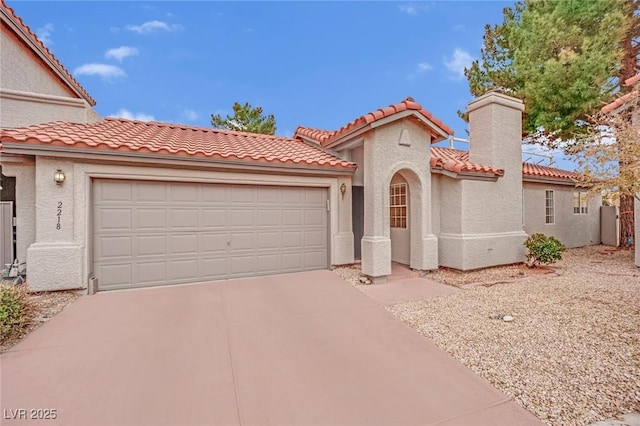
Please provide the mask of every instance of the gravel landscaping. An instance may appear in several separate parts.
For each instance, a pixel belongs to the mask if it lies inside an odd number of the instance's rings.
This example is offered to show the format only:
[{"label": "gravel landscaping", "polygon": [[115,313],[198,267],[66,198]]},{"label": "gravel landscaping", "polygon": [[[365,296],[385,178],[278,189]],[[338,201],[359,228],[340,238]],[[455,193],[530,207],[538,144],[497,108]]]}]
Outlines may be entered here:
[{"label": "gravel landscaping", "polygon": [[30,333],[34,331],[64,309],[68,305],[77,299],[79,296],[75,291],[57,291],[53,292],[45,292],[29,293],[28,300],[33,309],[33,316],[30,323],[26,328],[23,335],[19,338],[6,341],[0,341],[0,353],[7,351]]},{"label": "gravel landscaping", "polygon": [[566,251],[564,259],[542,274],[521,272],[521,266],[495,268],[463,274],[442,269],[425,277],[461,287],[466,290],[451,295],[423,301],[395,305],[388,308],[394,314],[550,425],[585,425],[640,409],[640,272],[633,264],[633,252],[604,246],[593,246]]}]

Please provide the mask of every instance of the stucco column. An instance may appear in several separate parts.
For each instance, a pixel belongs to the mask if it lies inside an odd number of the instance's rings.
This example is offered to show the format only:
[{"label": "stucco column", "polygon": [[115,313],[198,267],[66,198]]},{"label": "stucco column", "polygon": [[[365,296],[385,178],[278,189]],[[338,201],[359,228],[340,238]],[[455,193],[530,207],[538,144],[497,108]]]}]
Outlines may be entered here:
[{"label": "stucco column", "polygon": [[[74,167],[72,162],[38,157],[36,161],[35,186],[36,201],[35,205],[36,227],[36,242],[30,246],[27,252],[27,282],[30,290],[66,289],[84,288],[82,277],[82,247],[74,239]],[[64,173],[66,178],[62,184],[54,183],[54,175],[59,168]]]},{"label": "stucco column", "polygon": [[362,264],[362,273],[373,278],[374,282],[385,282],[386,276],[391,274],[391,240],[389,236],[389,229],[386,220],[388,216],[385,212],[389,205],[388,199],[389,193],[387,177],[387,170],[377,164],[382,153],[375,141],[365,141],[364,146],[364,235],[361,242]]},{"label": "stucco column", "polygon": [[[332,251],[333,256],[332,265],[337,265],[352,264],[354,261],[354,235],[352,229],[352,205],[351,176],[337,178],[336,186],[332,191],[334,195],[331,199],[331,203],[338,207],[331,210],[337,215],[337,219],[333,221],[338,227],[337,232],[333,232]],[[344,188],[344,196],[342,193],[342,188]]]}]

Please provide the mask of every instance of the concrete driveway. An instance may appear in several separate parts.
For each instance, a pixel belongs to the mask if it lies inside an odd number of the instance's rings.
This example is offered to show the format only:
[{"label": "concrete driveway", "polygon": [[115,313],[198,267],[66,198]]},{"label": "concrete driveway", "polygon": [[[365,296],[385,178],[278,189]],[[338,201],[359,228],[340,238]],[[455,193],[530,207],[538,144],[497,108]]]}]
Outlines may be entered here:
[{"label": "concrete driveway", "polygon": [[[2,424],[133,425],[541,425],[537,419],[444,352],[391,315],[384,308],[329,271],[312,272],[193,285],[103,293],[83,297],[0,358]],[[29,420],[33,416],[47,413],[30,410],[56,410],[56,420]],[[28,420],[9,420],[21,415],[24,408]]]}]

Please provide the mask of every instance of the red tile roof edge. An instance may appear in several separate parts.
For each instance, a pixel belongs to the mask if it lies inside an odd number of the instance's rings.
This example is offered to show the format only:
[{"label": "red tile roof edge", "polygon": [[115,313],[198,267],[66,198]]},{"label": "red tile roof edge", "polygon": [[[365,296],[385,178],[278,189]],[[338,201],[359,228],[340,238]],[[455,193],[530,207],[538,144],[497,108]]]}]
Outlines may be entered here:
[{"label": "red tile roof edge", "polygon": [[475,173],[499,176],[504,176],[504,170],[502,169],[482,165],[468,161],[468,156],[466,152],[448,148],[440,147],[431,147],[431,153],[430,166],[432,167],[439,168],[456,173]]},{"label": "red tile roof edge", "polygon": [[[229,160],[238,160],[257,163],[288,164],[303,166],[307,165],[352,170],[356,168],[355,164],[338,158],[316,146],[312,146],[300,140],[275,136],[249,133],[157,122],[149,122],[123,119],[107,118],[95,123],[83,124],[61,121],[38,124],[16,129],[0,129],[0,140],[5,143],[10,142],[34,145],[63,146],[94,149],[100,151],[144,153],[201,157]],[[246,138],[251,140],[242,140],[238,143],[248,152],[239,154],[233,152],[227,147],[219,147],[208,152],[201,147],[194,147],[193,141],[185,141],[184,146],[178,145],[176,148],[175,138],[167,138],[166,143],[158,146],[151,143],[134,145],[129,139],[127,143],[120,143],[106,136],[109,142],[85,133],[93,129],[99,135],[114,128],[102,129],[102,127],[111,123],[130,124],[150,127],[152,137],[164,129],[175,129],[182,131],[202,132],[236,138]],[[252,155],[253,149],[251,142],[258,145],[266,140],[271,140],[288,143],[304,145],[303,154],[298,158],[295,153],[283,155],[278,150]],[[317,151],[320,156],[312,159],[304,158],[304,151],[309,149]],[[195,139],[205,145],[210,142],[199,137]],[[71,129],[77,130],[76,136],[69,133]],[[141,130],[137,130],[132,136],[138,136]],[[126,129],[121,132],[127,139]],[[3,149],[0,143],[0,151]]]},{"label": "red tile roof edge", "polygon": [[[610,103],[601,108],[601,112],[607,113],[612,111],[619,107],[624,105],[634,99],[640,96],[640,90],[634,90],[621,96]],[[640,73],[624,81],[624,86],[631,86],[640,81]]]},{"label": "red tile roof edge", "polygon": [[299,126],[294,134],[294,137],[303,136],[316,140],[323,145],[329,145],[337,139],[351,131],[404,111],[415,111],[423,116],[430,121],[444,133],[452,136],[455,132],[448,126],[434,116],[427,110],[417,103],[410,96],[399,103],[393,104],[387,107],[378,109],[361,116],[334,131],[329,131]]},{"label": "red tile roof edge", "polygon": [[14,10],[6,4],[5,0],[0,0],[0,7],[5,10],[10,17],[23,29],[25,33],[48,58],[53,62],[54,66],[58,66],[58,71],[68,80],[66,83],[88,101],[91,106],[95,106],[96,102],[80,84],[44,44],[21,18],[15,14]]}]

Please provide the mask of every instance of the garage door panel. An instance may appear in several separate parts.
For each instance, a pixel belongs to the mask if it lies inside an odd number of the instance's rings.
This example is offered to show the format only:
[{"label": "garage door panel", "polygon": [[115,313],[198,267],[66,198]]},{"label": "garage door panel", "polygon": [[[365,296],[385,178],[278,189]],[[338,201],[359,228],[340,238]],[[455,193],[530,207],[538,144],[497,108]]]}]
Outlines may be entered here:
[{"label": "garage door panel", "polygon": [[133,254],[133,238],[129,236],[103,236],[98,241],[97,247],[99,251],[100,256],[105,258],[124,257],[131,257]]},{"label": "garage door panel", "polygon": [[208,254],[211,253],[222,252],[226,252],[229,246],[228,241],[229,241],[229,237],[227,233],[201,233],[199,236],[199,246],[200,252]]},{"label": "garage door panel", "polygon": [[204,208],[199,210],[199,222],[201,227],[210,229],[221,228],[227,228],[227,209],[222,209]]},{"label": "garage door panel", "polygon": [[169,255],[184,254],[198,255],[198,233],[193,233],[191,234],[186,234],[170,235],[169,240]]},{"label": "garage door panel", "polygon": [[100,188],[100,193],[99,197],[103,202],[116,201],[132,201],[132,187],[127,183],[115,181],[107,183]]},{"label": "garage door panel", "polygon": [[197,203],[199,199],[198,194],[198,190],[199,186],[192,184],[172,184],[169,186],[170,190],[170,194],[169,199],[173,202],[178,202]]},{"label": "garage door panel", "polygon": [[137,247],[137,256],[163,256],[167,254],[167,239],[166,235],[140,235],[136,237]]},{"label": "garage door panel", "polygon": [[272,231],[268,232],[257,232],[257,243],[256,247],[258,250],[263,249],[275,249],[279,248],[280,244],[279,231]]},{"label": "garage door panel", "polygon": [[255,263],[255,255],[248,255],[246,256],[232,256],[230,259],[230,276],[234,277],[243,276],[247,276],[247,274],[251,274],[256,270]]},{"label": "garage door panel", "polygon": [[169,212],[169,227],[174,228],[199,228],[199,213],[197,208],[186,209],[182,208],[171,208]]},{"label": "garage door panel", "polygon": [[141,262],[135,263],[136,269],[136,281],[141,284],[145,284],[156,283],[161,284],[167,280],[166,267],[166,260],[159,260],[161,261]]},{"label": "garage door panel", "polygon": [[310,247],[321,248],[326,246],[326,232],[322,231],[305,231],[305,242],[304,247]]},{"label": "garage door panel", "polygon": [[139,182],[134,186],[135,188],[136,200],[139,202],[165,202],[168,200],[167,193],[167,189],[166,185],[153,182]]},{"label": "garage door panel", "polygon": [[113,208],[105,207],[94,216],[94,220],[97,226],[102,230],[121,231],[128,231],[132,229],[133,221],[132,222],[133,212],[131,208]]},{"label": "garage door panel", "polygon": [[258,222],[258,226],[279,226],[280,222],[280,211],[275,209],[271,209],[267,210],[265,209],[261,209],[257,211]]},{"label": "garage door panel", "polygon": [[303,190],[296,188],[282,188],[282,203],[287,204],[301,204],[303,199]]},{"label": "garage door panel", "polygon": [[230,235],[230,250],[234,251],[243,250],[253,250],[256,244],[255,239],[255,235],[252,231],[251,233],[234,233]]},{"label": "garage door panel", "polygon": [[126,181],[115,181],[99,179],[93,183],[93,271],[98,279],[99,290],[203,281],[327,268],[327,234],[326,189],[270,186]]},{"label": "garage door panel", "polygon": [[278,188],[272,188],[267,187],[261,188],[257,191],[257,196],[258,196],[257,200],[260,205],[277,204],[279,201],[279,193]]},{"label": "garage door panel", "polygon": [[304,256],[305,264],[304,263],[305,268],[322,268],[326,261],[326,254],[322,251],[309,251],[311,252],[306,252]]},{"label": "garage door panel", "polygon": [[299,226],[303,224],[303,212],[299,210],[284,210],[282,213],[282,225],[286,227],[286,226],[290,226],[297,225]]},{"label": "garage door panel", "polygon": [[165,208],[140,208],[135,211],[136,217],[136,228],[143,230],[165,230],[167,226],[167,213]]},{"label": "garage door panel", "polygon": [[133,279],[133,269],[131,263],[125,263],[121,264],[114,264],[101,266],[99,270],[94,271],[97,276],[104,277],[102,284],[108,287],[115,286],[129,286]]},{"label": "garage door panel", "polygon": [[252,207],[245,209],[232,209],[230,213],[231,213],[231,225],[235,227],[253,227],[255,223],[254,220],[255,212]]},{"label": "garage door panel", "polygon": [[229,187],[220,185],[204,185],[201,189],[201,196],[200,203],[226,205],[229,200]]},{"label": "garage door panel", "polygon": [[255,200],[255,187],[251,186],[246,186],[238,185],[236,186],[231,186],[231,193],[230,202],[235,203],[243,203],[254,204]]},{"label": "garage door panel", "polygon": [[302,231],[284,231],[281,236],[282,240],[282,247],[285,248],[300,247],[302,244]]},{"label": "garage door panel", "polygon": [[317,210],[305,210],[305,226],[324,226],[324,221],[325,215],[323,211]]},{"label": "garage door panel", "polygon": [[264,274],[271,273],[277,273],[280,269],[280,256],[277,254],[258,254],[257,257],[257,267],[258,273]]},{"label": "garage door panel", "polygon": [[180,260],[169,261],[168,268],[169,279],[173,281],[180,281],[185,282],[192,281],[197,281],[200,274],[198,269],[199,263],[197,259],[186,259]]},{"label": "garage door panel", "polygon": [[201,266],[201,271],[203,279],[206,280],[221,279],[225,278],[229,275],[228,266],[228,260],[225,256],[224,258],[205,258],[200,262]]}]

